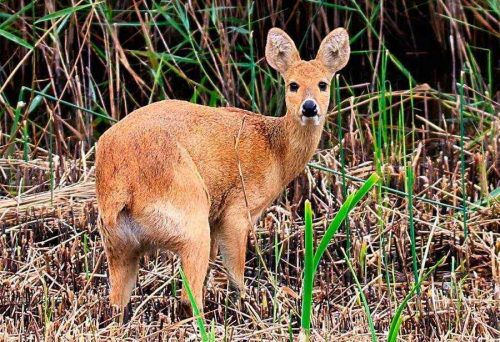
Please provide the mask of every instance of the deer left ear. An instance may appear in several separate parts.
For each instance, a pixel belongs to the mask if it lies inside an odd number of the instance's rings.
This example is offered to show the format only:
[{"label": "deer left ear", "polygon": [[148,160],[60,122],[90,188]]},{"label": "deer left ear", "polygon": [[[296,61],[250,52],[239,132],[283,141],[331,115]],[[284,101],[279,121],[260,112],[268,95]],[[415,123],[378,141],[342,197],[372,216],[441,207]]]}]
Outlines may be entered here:
[{"label": "deer left ear", "polygon": [[337,28],[328,34],[321,43],[316,59],[320,62],[330,71],[332,76],[336,72],[342,69],[347,63],[349,59],[350,53],[349,37],[347,31],[343,28]]}]

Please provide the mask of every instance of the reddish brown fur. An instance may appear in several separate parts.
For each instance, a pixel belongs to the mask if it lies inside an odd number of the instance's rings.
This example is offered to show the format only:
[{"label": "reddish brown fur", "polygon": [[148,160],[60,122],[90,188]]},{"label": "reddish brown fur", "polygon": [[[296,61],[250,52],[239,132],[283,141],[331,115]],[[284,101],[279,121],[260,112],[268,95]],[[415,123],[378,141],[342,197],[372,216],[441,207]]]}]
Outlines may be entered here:
[{"label": "reddish brown fur", "polygon": [[[323,81],[329,84],[334,73],[345,65],[349,57],[348,36],[344,29],[336,29],[325,38],[315,60],[302,62],[291,39],[281,30],[273,29],[269,32],[266,54],[267,61],[282,74],[287,86],[286,100],[287,114],[279,118],[268,117],[235,108],[214,108],[173,100],[158,102],[136,110],[107,131],[99,140],[96,158],[97,192],[98,203],[103,224],[101,231],[109,264],[111,281],[111,302],[121,308],[128,303],[137,275],[139,258],[146,252],[155,248],[165,248],[180,255],[183,268],[198,303],[202,308],[202,288],[210,257],[215,257],[219,246],[232,285],[238,290],[244,290],[243,277],[247,238],[251,225],[248,221],[248,209],[253,223],[289,182],[300,173],[313,154],[320,139],[331,91],[319,91],[318,82]],[[301,105],[305,99],[314,99],[319,107],[319,125],[301,123]],[[288,85],[294,81],[300,85],[298,92],[290,92]],[[180,299],[186,303],[187,297],[184,291]]]}]

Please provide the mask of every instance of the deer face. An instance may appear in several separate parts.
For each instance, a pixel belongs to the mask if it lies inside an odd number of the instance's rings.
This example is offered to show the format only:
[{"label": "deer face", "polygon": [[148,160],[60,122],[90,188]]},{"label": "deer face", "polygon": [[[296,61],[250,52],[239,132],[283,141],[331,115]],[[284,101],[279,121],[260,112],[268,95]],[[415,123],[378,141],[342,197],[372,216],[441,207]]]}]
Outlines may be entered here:
[{"label": "deer face", "polygon": [[301,60],[295,44],[285,32],[276,28],[269,30],[266,47],[266,59],[273,68],[280,72],[285,81],[286,89],[286,97],[287,115],[291,115],[304,126],[311,125],[318,125],[323,122],[328,108],[330,97],[330,84],[334,74],[347,64],[350,53],[349,38],[345,29],[338,28],[328,34],[321,44],[316,59],[309,61]]}]

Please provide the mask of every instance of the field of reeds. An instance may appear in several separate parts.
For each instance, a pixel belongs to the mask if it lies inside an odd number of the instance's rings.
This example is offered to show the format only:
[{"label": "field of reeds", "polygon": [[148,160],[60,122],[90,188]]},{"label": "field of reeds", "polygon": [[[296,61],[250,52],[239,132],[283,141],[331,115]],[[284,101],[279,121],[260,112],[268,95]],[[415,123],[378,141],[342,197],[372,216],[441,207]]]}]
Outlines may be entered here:
[{"label": "field of reeds", "polygon": [[[358,1],[182,1],[4,0],[0,2],[0,340],[188,340],[211,339],[229,341],[270,340],[293,341],[304,337],[304,306],[310,310],[311,340],[491,341],[500,339],[500,98],[499,88],[500,6],[496,0]],[[144,258],[131,304],[132,314],[123,325],[109,304],[106,260],[99,234],[94,185],[94,143],[106,129],[138,107],[170,97],[212,106],[234,106],[276,117],[284,113],[284,84],[263,58],[267,31],[276,25],[292,36],[305,59],[313,58],[322,38],[335,27],[345,26],[350,34],[352,54],[349,63],[334,80],[331,109],[320,146],[311,163],[259,220],[249,241],[245,278],[248,297],[238,305],[230,302],[225,271],[219,259],[212,266],[206,290],[204,319],[180,319],[178,297],[182,283],[177,256],[164,252]],[[324,252],[315,274],[310,272],[310,258],[347,197],[361,187],[373,172],[381,179],[343,220]]]}]

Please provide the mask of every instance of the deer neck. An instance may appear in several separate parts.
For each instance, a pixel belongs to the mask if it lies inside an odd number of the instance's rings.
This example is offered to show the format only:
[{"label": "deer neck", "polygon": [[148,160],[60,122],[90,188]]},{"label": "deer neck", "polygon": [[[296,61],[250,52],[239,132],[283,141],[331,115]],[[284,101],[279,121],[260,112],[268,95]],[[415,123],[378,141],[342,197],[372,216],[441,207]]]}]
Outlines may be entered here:
[{"label": "deer neck", "polygon": [[281,172],[284,185],[288,184],[292,180],[303,170],[312,157],[316,150],[320,141],[324,123],[324,118],[318,126],[309,124],[302,126],[298,119],[297,121],[290,112],[278,120],[280,135],[279,133],[280,144],[280,148],[277,154],[281,164]]}]

